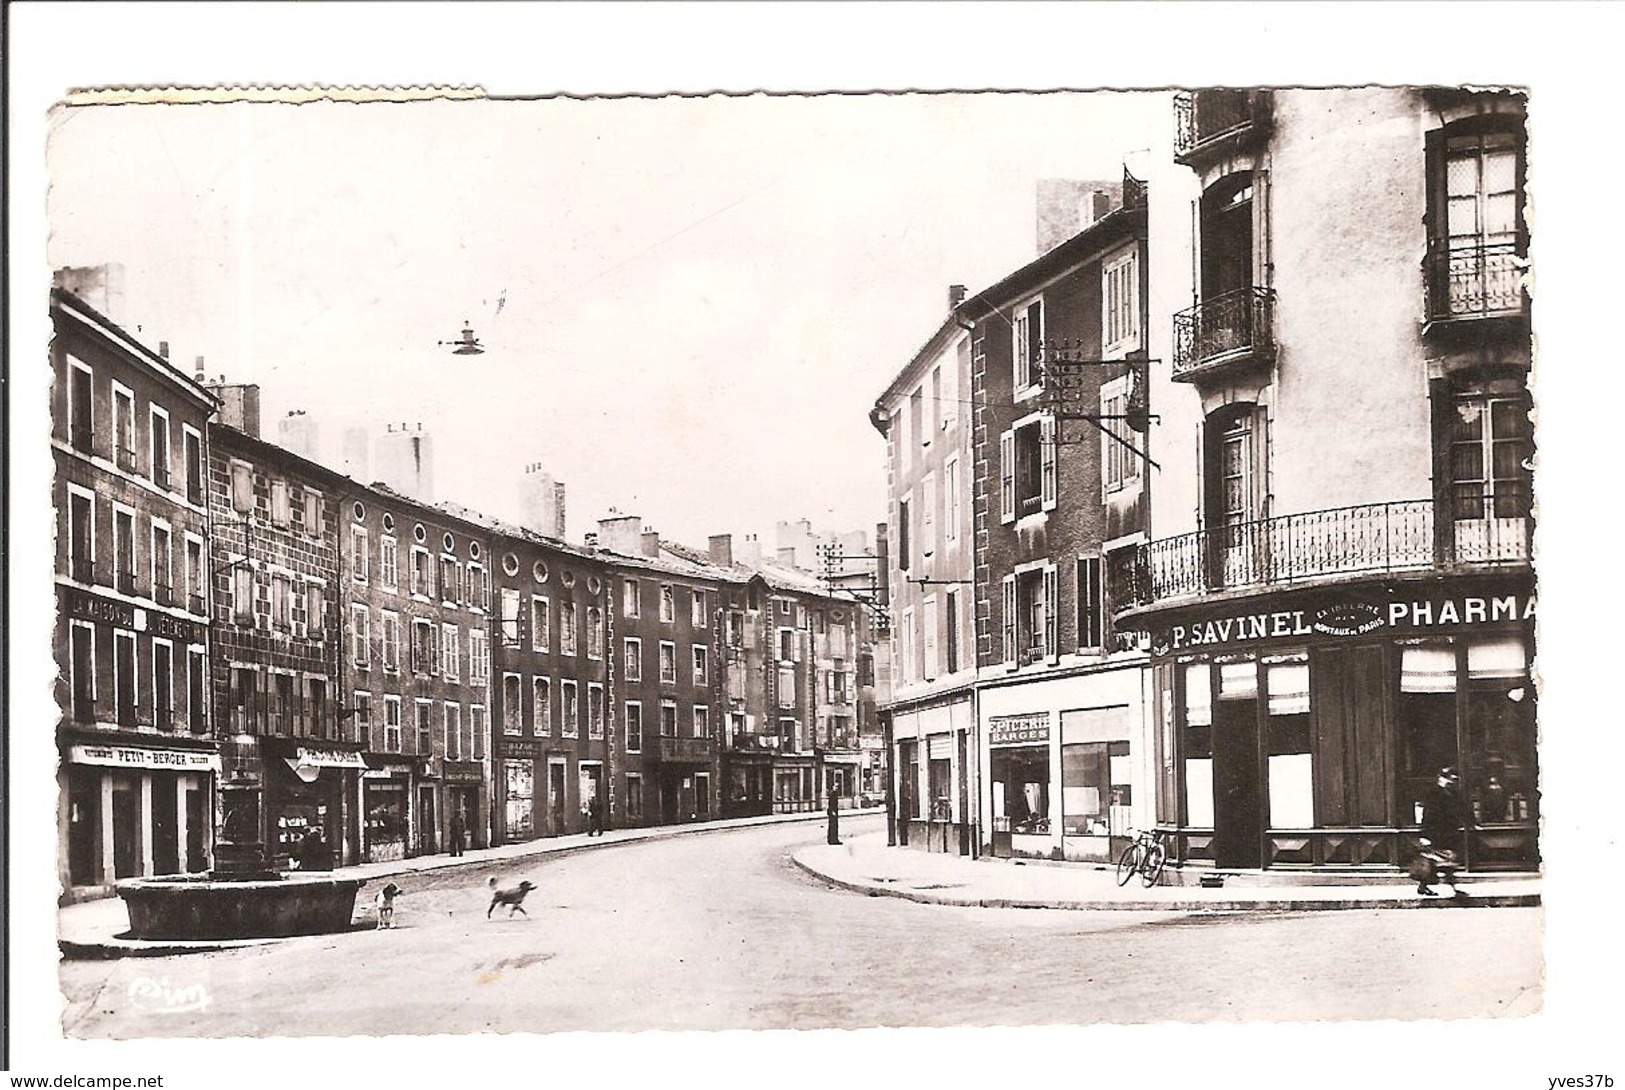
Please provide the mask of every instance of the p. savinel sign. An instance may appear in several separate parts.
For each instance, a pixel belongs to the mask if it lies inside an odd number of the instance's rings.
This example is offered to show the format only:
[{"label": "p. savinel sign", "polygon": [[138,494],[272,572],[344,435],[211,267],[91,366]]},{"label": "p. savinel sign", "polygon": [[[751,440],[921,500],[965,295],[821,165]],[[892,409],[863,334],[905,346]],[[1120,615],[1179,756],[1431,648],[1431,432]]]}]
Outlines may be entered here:
[{"label": "p. savinel sign", "polygon": [[1352,600],[1294,609],[1240,613],[1168,626],[1155,642],[1158,652],[1165,653],[1200,647],[1293,638],[1311,639],[1317,637],[1350,638],[1382,631],[1403,632],[1531,621],[1535,614],[1535,598],[1527,593],[1498,595],[1395,596],[1386,601]]}]

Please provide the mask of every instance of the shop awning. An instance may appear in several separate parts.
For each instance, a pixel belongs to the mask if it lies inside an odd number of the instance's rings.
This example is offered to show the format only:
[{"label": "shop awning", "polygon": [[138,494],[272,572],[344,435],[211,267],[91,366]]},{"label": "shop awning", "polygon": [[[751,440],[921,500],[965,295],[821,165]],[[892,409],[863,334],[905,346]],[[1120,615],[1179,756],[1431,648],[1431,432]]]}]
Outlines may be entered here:
[{"label": "shop awning", "polygon": [[294,757],[283,758],[289,767],[304,782],[313,782],[324,768],[334,768],[364,770],[368,767],[362,754],[354,751],[326,748],[298,746]]}]

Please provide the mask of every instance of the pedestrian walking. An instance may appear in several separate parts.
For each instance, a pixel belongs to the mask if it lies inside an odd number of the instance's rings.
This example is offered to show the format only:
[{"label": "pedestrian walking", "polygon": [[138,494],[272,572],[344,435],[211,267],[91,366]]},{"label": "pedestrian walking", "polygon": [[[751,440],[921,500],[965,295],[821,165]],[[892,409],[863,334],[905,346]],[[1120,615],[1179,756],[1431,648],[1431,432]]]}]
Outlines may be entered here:
[{"label": "pedestrian walking", "polygon": [[603,811],[603,797],[595,796],[589,803],[587,808],[589,829],[589,836],[601,836],[604,830]]},{"label": "pedestrian walking", "polygon": [[1455,885],[1455,873],[1460,868],[1463,852],[1465,816],[1459,789],[1459,775],[1454,767],[1445,767],[1439,771],[1434,785],[1425,792],[1421,800],[1422,813],[1419,823],[1419,851],[1411,867],[1411,875],[1418,881],[1417,894],[1424,896],[1438,896],[1431,884],[1442,881],[1457,896],[1464,895]]},{"label": "pedestrian walking", "polygon": [[466,830],[464,816],[461,808],[454,808],[450,819],[449,834],[449,849],[452,856],[462,856],[464,852],[464,842]]}]

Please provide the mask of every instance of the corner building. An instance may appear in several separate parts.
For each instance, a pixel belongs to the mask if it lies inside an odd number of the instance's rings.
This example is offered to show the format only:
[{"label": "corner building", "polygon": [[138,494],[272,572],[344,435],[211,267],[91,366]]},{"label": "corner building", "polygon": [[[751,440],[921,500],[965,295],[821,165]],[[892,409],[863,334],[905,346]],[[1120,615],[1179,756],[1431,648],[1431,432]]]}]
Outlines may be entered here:
[{"label": "corner building", "polygon": [[1347,90],[1194,91],[1175,101],[1175,160],[1188,170],[1184,191],[1152,211],[1156,224],[1194,224],[1190,305],[1170,316],[1172,357],[1157,371],[1155,539],[1137,548],[1134,565],[1113,571],[1116,624],[1150,634],[1157,822],[1173,834],[1172,860],[1185,867],[1390,871],[1405,864],[1414,844],[1418,800],[1441,765],[1459,766],[1473,823],[1465,844],[1469,870],[1531,869],[1538,865],[1531,522],[1530,319],[1523,278],[1527,250],[1524,101],[1518,95],[1360,87]]},{"label": "corner building", "polygon": [[90,897],[122,878],[201,871],[212,866],[215,791],[220,759],[211,731],[206,640],[208,629],[206,462],[207,423],[215,404],[207,392],[76,294],[55,289],[51,296],[53,498],[56,510],[54,653],[58,669],[54,692],[59,707],[59,870],[64,898]]}]

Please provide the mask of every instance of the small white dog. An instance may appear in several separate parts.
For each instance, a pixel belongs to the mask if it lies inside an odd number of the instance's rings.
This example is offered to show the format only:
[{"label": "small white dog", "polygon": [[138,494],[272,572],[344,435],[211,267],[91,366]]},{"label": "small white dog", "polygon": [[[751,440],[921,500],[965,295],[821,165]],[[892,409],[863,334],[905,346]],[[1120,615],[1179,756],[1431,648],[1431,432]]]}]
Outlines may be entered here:
[{"label": "small white dog", "polygon": [[403,889],[392,881],[380,889],[374,899],[377,912],[377,929],[395,928],[394,918],[394,900],[404,893]]}]

